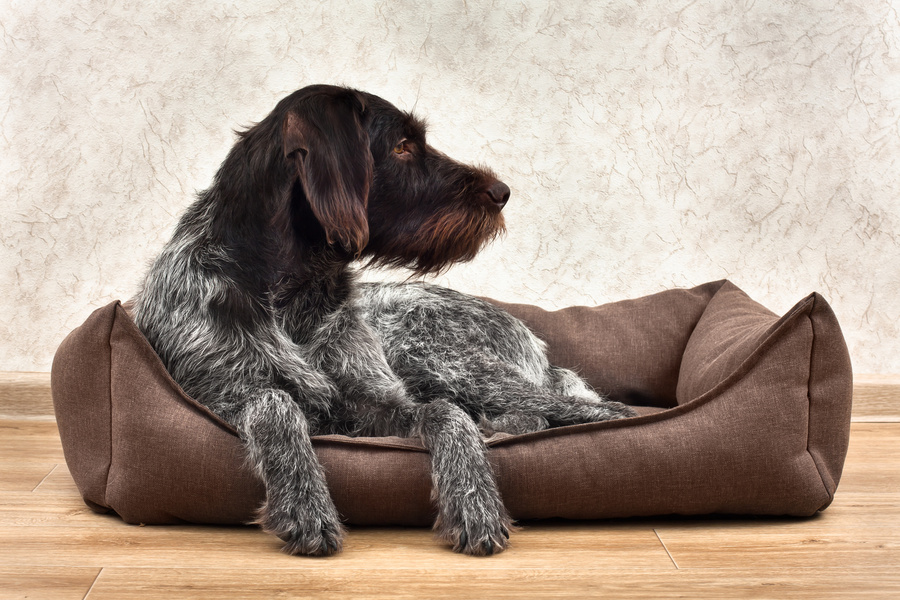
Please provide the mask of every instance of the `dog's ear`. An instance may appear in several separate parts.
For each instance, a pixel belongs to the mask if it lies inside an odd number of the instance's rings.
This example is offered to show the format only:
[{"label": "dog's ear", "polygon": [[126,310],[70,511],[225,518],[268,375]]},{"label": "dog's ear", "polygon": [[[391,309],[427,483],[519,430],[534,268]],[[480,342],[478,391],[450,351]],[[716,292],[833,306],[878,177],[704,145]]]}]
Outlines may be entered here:
[{"label": "dog's ear", "polygon": [[368,243],[367,201],[373,170],[373,161],[369,148],[369,139],[362,122],[365,105],[363,97],[351,90],[336,89],[314,93],[302,99],[289,109],[282,123],[283,151],[290,166],[295,169],[314,214],[325,231],[328,243],[339,243],[347,250],[358,255]]}]

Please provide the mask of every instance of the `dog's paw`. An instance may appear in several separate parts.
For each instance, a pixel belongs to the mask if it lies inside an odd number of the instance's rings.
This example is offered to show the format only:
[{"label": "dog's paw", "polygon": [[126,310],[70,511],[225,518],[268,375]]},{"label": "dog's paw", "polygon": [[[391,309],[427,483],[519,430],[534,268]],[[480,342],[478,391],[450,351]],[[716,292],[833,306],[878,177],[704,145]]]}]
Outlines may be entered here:
[{"label": "dog's paw", "polygon": [[338,524],[328,524],[315,527],[306,527],[296,529],[278,537],[287,543],[281,548],[285,552],[292,555],[328,556],[342,551],[343,535],[343,528]]},{"label": "dog's paw", "polygon": [[454,527],[450,527],[438,532],[439,537],[451,545],[452,549],[456,552],[474,556],[490,556],[501,552],[509,546],[510,531],[514,529],[511,522],[508,518],[499,518],[488,521],[469,521]]},{"label": "dog's paw", "polygon": [[435,524],[435,531],[438,538],[450,545],[455,552],[476,556],[489,556],[503,551],[509,546],[510,532],[515,530],[512,520],[507,513],[499,497],[486,497],[478,501],[470,496],[456,510],[449,508],[441,512]]},{"label": "dog's paw", "polygon": [[478,425],[488,438],[496,432],[507,433],[513,435],[517,435],[539,431],[549,428],[549,422],[544,416],[533,412],[513,411],[509,411],[490,419],[483,417]]},{"label": "dog's paw", "polygon": [[510,531],[512,527],[511,523],[507,521],[506,523],[500,522],[474,524],[464,528],[460,531],[456,542],[453,546],[453,550],[460,553],[476,556],[489,556],[503,551],[509,546]]},{"label": "dog's paw", "polygon": [[610,420],[634,417],[638,414],[631,406],[619,402],[611,401],[607,401],[606,404],[607,409],[611,415]]},{"label": "dog's paw", "polygon": [[341,551],[344,533],[336,512],[331,510],[301,513],[299,509],[282,511],[264,507],[257,522],[263,530],[276,536],[286,543],[281,550],[291,555],[328,556]]},{"label": "dog's paw", "polygon": [[603,399],[599,402],[582,405],[579,409],[580,416],[576,416],[573,422],[578,423],[598,422],[628,418],[636,416],[638,414],[631,406],[612,400]]}]

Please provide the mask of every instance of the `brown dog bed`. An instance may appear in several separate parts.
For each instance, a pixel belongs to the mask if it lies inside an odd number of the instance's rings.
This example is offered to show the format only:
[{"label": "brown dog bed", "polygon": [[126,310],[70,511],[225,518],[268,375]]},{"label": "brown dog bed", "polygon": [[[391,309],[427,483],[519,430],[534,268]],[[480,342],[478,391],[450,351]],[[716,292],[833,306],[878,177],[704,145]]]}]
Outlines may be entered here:
[{"label": "brown dog bed", "polygon": [[[505,504],[515,519],[560,517],[578,519],[675,514],[733,513],[806,516],[828,507],[839,481],[848,444],[852,385],[851,367],[846,345],[833,312],[820,294],[809,295],[780,319],[726,280],[597,307],[574,307],[552,312],[526,305],[502,305],[531,326],[549,344],[552,363],[576,369],[597,389],[610,394],[630,390],[658,399],[656,407],[640,407],[641,416],[625,420],[565,427],[519,436],[497,436],[489,440],[490,456]],[[62,342],[52,366],[52,390],[59,429],[69,469],[86,503],[97,512],[115,511],[128,523],[241,523],[250,521],[264,498],[263,486],[245,465],[243,448],[232,428],[189,397],[173,381],[120,302],[97,310]],[[429,456],[417,439],[322,436],[313,439],[337,508],[350,524],[430,525],[433,521]]]}]

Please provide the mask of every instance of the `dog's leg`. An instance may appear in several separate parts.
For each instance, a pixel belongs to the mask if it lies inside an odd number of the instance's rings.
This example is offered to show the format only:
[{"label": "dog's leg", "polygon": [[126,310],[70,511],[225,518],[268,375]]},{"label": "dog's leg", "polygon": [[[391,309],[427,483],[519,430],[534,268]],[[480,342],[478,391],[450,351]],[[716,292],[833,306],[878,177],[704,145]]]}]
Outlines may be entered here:
[{"label": "dog's leg", "polygon": [[328,491],[324,474],[311,445],[307,421],[299,407],[285,391],[265,388],[252,394],[236,418],[236,426],[248,450],[250,463],[265,483],[267,500],[259,512],[258,522],[264,530],[277,536],[285,542],[284,550],[291,554],[328,555],[341,550],[343,533],[338,514]]},{"label": "dog's leg", "polygon": [[352,433],[362,435],[419,435],[431,455],[434,496],[438,506],[438,518],[434,526],[439,538],[451,544],[455,551],[475,555],[491,555],[506,549],[512,524],[504,507],[486,454],[487,450],[477,426],[461,408],[444,400],[438,399],[424,405],[414,403],[409,397],[402,382],[389,366],[381,345],[371,328],[348,308],[342,317],[332,319],[332,327],[339,323],[340,335],[322,336],[330,342],[318,352],[320,368],[326,370],[347,398],[360,398]]},{"label": "dog's leg", "polygon": [[605,399],[596,395],[564,395],[548,390],[536,390],[528,386],[523,386],[517,389],[510,389],[508,397],[500,398],[494,397],[484,404],[485,414],[481,416],[482,426],[488,433],[499,432],[514,434],[522,434],[559,426],[615,420],[635,416],[636,412],[630,407],[621,403]]},{"label": "dog's leg", "polygon": [[403,383],[391,369],[377,339],[365,323],[346,320],[341,327],[342,335],[329,336],[329,346],[320,348],[318,367],[327,371],[356,412],[353,422],[347,425],[353,435],[419,435],[431,455],[434,498],[439,509],[435,529],[439,538],[451,544],[455,551],[473,555],[491,555],[506,549],[512,523],[503,505],[486,453],[487,449],[476,424],[461,408],[444,400],[435,400],[427,404],[416,404],[408,397]]},{"label": "dog's leg", "polygon": [[611,420],[634,416],[635,412],[626,405],[606,399],[592,390],[573,371],[550,366],[541,385],[525,379],[521,371],[503,362],[472,354],[462,359],[445,352],[438,361],[411,355],[398,355],[395,361],[396,368],[411,389],[427,389],[437,397],[447,398],[481,423],[486,430],[518,434],[541,430],[548,427]]},{"label": "dog's leg", "polygon": [[491,555],[507,548],[512,521],[503,505],[487,456],[487,450],[478,428],[469,416],[459,407],[444,400],[436,400],[420,408],[419,433],[432,458],[433,493],[438,506],[438,517],[434,527],[438,537],[452,545],[455,551],[473,555]]},{"label": "dog's leg", "polygon": [[344,412],[348,422],[334,426],[336,432],[364,436],[409,435],[415,418],[415,404],[408,395],[404,384],[390,367],[381,344],[371,327],[360,318],[355,307],[349,302],[328,316],[317,330],[313,342],[308,344],[305,353],[316,370],[326,374],[336,387],[345,406]]},{"label": "dog's leg", "polygon": [[502,432],[515,435],[538,431],[552,427],[614,420],[636,416],[635,411],[626,405],[616,402],[603,399],[598,400],[580,396],[564,396],[548,391],[537,391],[527,388],[521,388],[510,392],[510,397],[515,399],[515,407],[506,401],[500,402],[485,403],[485,412],[481,416],[481,425],[487,434]]},{"label": "dog's leg", "polygon": [[515,435],[539,431],[549,428],[550,424],[546,417],[535,411],[525,411],[512,409],[497,415],[490,417],[482,414],[479,425],[486,435],[490,436],[497,432],[501,432]]},{"label": "dog's leg", "polygon": [[573,371],[559,367],[551,366],[549,372],[551,387],[558,393],[566,397],[561,407],[556,408],[557,420],[561,423],[573,423],[593,422],[631,417],[637,414],[634,409],[623,403],[611,400],[598,394],[588,386],[586,382]]}]

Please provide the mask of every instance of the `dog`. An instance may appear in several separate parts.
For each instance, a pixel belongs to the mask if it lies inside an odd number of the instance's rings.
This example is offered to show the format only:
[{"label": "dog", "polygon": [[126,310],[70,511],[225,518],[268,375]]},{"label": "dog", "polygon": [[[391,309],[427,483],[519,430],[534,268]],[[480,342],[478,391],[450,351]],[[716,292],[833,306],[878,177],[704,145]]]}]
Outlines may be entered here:
[{"label": "dog", "polygon": [[431,455],[437,536],[459,553],[488,556],[507,548],[513,521],[504,507],[486,455],[483,431],[523,433],[555,426],[628,417],[632,409],[596,395],[574,372],[549,365],[543,343],[519,321],[486,301],[423,283],[360,284],[354,263],[410,268],[414,277],[437,272],[470,258],[505,229],[501,212],[511,192],[489,169],[458,163],[427,144],[425,123],[376,96],[348,88],[321,85],[306,87],[284,98],[265,119],[241,133],[206,191],[199,193],[149,270],[134,303],[134,318],[176,382],[191,396],[233,425],[246,447],[249,464],[265,485],[266,497],[255,522],[284,541],[289,554],[328,555],[340,551],[345,533],[309,437],[321,434],[419,437]]}]

